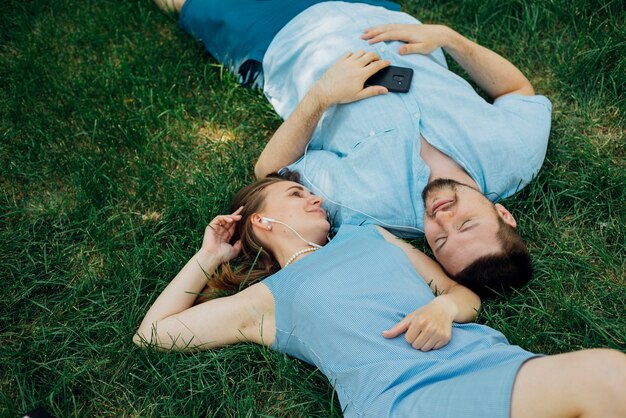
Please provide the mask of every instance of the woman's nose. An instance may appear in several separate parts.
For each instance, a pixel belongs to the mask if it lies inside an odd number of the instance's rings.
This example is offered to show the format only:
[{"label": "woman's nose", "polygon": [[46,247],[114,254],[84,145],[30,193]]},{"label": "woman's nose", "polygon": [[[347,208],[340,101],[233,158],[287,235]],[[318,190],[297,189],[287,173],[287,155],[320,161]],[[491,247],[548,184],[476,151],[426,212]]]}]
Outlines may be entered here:
[{"label": "woman's nose", "polygon": [[311,195],[310,199],[310,203],[316,205],[321,205],[322,202],[322,198],[319,196],[315,195]]}]

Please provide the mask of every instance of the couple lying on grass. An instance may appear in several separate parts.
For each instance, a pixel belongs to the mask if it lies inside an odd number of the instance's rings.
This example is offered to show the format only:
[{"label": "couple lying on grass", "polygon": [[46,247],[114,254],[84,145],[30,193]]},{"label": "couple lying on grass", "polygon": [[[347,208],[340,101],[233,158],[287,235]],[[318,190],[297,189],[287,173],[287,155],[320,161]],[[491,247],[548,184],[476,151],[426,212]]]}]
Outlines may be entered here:
[{"label": "couple lying on grass", "polygon": [[[625,417],[626,356],[613,350],[588,350],[551,356],[535,355],[509,343],[500,332],[473,322],[482,297],[524,285],[531,277],[528,251],[515,231],[516,221],[504,207],[491,201],[512,194],[536,175],[545,155],[550,122],[550,101],[536,94],[524,74],[503,58],[446,27],[420,24],[388,2],[370,1],[364,4],[337,2],[289,2],[272,12],[276,2],[245,2],[237,8],[251,13],[236,13],[232,4],[205,0],[180,1],[182,27],[205,42],[209,51],[251,84],[262,82],[265,94],[285,121],[263,151],[254,170],[259,180],[241,190],[234,198],[230,214],[217,216],[208,224],[201,247],[152,305],[133,339],[138,345],[169,350],[203,350],[246,341],[264,345],[312,364],[325,374],[336,390],[345,416],[524,417]],[[409,93],[396,95],[379,86],[363,87],[369,77],[390,63],[415,69]],[[448,70],[440,47],[446,50],[494,102],[483,100],[468,83]],[[399,238],[424,234],[440,265]],[[232,296],[212,298],[212,291],[231,290]],[[198,293],[209,293],[208,302],[197,298]],[[261,48],[262,68],[254,58]],[[245,48],[236,42],[245,37]]]}]

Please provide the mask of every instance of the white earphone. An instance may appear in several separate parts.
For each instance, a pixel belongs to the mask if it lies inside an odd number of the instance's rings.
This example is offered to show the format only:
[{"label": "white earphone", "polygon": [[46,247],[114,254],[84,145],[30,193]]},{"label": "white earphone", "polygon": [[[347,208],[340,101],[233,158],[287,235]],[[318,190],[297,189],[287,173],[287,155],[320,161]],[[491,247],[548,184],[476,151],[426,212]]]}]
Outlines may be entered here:
[{"label": "white earphone", "polygon": [[304,238],[292,227],[286,223],[272,218],[265,217],[261,217],[261,223],[268,225],[271,223],[277,223],[285,226],[295,233],[299,238],[309,245],[318,248],[322,248],[322,246],[312,242],[308,241]]}]

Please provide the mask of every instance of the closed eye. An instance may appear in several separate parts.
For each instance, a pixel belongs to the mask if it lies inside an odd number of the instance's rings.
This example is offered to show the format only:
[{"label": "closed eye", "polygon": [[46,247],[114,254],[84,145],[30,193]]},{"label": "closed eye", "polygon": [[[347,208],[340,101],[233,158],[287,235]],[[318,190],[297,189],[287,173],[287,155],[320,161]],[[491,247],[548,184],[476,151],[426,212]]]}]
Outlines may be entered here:
[{"label": "closed eye", "polygon": [[[467,219],[459,226],[458,231],[463,233],[473,229],[479,225],[479,222],[476,222],[469,224],[473,219]],[[447,241],[447,236],[436,237],[435,241],[436,247],[434,251],[438,252],[443,248]]]},{"label": "closed eye", "polygon": [[462,223],[459,229],[460,232],[466,232],[475,228],[480,224],[479,222],[475,222],[470,224],[471,225],[465,225],[468,224],[471,220],[471,219]]}]

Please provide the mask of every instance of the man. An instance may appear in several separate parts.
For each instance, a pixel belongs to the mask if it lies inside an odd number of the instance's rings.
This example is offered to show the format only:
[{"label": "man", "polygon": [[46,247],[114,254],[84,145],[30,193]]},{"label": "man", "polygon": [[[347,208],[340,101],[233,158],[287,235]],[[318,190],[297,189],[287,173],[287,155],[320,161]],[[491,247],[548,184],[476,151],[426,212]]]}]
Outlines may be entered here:
[{"label": "man", "polygon": [[[442,26],[422,25],[409,15],[370,5],[329,2],[310,6],[287,22],[277,34],[272,34],[271,43],[263,55],[263,69],[246,67],[247,60],[233,47],[221,52],[223,62],[230,63],[248,83],[263,71],[264,92],[278,113],[286,120],[267,145],[255,166],[258,178],[285,167],[300,172],[304,185],[324,198],[333,223],[376,223],[405,238],[424,234],[438,261],[454,279],[485,297],[491,288],[500,289],[523,284],[530,278],[531,270],[527,249],[515,231],[516,219],[502,206],[490,202],[513,194],[531,180],[543,163],[549,134],[551,103],[544,97],[535,95],[531,84],[517,68],[495,53]],[[382,87],[363,88],[363,81],[388,64],[413,68],[414,76],[408,94],[387,93]],[[233,31],[215,26],[211,42],[206,34],[199,36],[201,24],[192,8],[198,6],[199,0],[188,0],[181,15],[181,25],[204,41],[210,51],[217,48],[210,43]],[[466,81],[448,70],[441,48],[445,49],[494,103],[485,102]],[[350,86],[347,96],[332,93]],[[212,19],[218,21],[219,11],[212,10]]]}]

